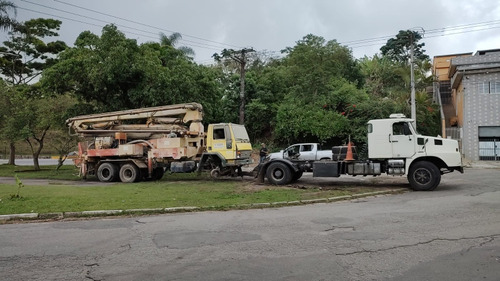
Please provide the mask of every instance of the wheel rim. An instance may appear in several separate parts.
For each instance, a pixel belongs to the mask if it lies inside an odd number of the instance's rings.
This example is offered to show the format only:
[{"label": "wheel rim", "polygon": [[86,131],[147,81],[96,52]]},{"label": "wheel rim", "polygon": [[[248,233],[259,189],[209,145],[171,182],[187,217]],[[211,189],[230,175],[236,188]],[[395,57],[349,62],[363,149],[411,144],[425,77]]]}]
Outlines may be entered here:
[{"label": "wheel rim", "polygon": [[278,180],[283,178],[284,174],[284,171],[280,169],[277,169],[273,170],[273,174],[272,172],[273,178],[274,178]]},{"label": "wheel rim", "polygon": [[214,169],[210,172],[210,176],[213,178],[218,178],[220,175],[220,171],[218,169]]},{"label": "wheel rim", "polygon": [[110,170],[108,169],[103,169],[101,173],[104,178],[109,178],[111,174]]},{"label": "wheel rim", "polygon": [[133,175],[133,173],[131,169],[125,169],[123,173],[123,176],[128,179],[130,179]]},{"label": "wheel rim", "polygon": [[431,181],[432,177],[432,176],[429,170],[422,168],[418,169],[417,169],[414,174],[414,180],[419,184],[423,185],[427,184]]}]

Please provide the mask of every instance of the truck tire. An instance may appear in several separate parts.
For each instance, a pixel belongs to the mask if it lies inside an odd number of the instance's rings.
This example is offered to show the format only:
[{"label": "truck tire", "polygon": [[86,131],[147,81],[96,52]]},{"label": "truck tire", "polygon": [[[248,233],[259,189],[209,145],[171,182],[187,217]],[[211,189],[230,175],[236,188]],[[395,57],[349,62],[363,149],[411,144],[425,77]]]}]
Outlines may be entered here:
[{"label": "truck tire", "polygon": [[162,167],[158,167],[154,169],[153,168],[152,175],[152,180],[156,181],[160,180],[163,176],[165,172],[165,169]]},{"label": "truck tire", "polygon": [[138,167],[134,164],[129,163],[124,165],[120,168],[120,172],[119,174],[121,182],[128,183],[134,182],[140,179],[140,171]]},{"label": "truck tire", "polygon": [[270,183],[278,185],[285,185],[291,182],[292,178],[292,173],[289,167],[285,164],[280,162],[276,162],[269,165],[266,172],[266,176]]},{"label": "truck tire", "polygon": [[219,168],[218,167],[216,168],[211,170],[210,173],[211,178],[216,179],[220,177],[221,176],[221,172]]},{"label": "truck tire", "polygon": [[97,171],[97,176],[100,182],[110,182],[115,181],[118,179],[119,175],[119,170],[117,166],[117,165],[107,162],[100,164]]},{"label": "truck tire", "polygon": [[440,182],[441,178],[441,174],[437,166],[431,162],[425,161],[420,161],[412,165],[409,170],[408,179],[412,189],[416,191],[431,191],[436,189]]}]

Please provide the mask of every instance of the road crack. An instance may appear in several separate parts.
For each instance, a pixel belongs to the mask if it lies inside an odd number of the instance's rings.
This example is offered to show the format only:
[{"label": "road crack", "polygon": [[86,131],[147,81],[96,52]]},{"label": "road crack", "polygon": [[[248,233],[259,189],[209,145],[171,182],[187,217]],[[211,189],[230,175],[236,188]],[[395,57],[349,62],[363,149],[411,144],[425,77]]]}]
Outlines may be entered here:
[{"label": "road crack", "polygon": [[435,242],[439,242],[443,241],[448,242],[455,242],[460,241],[467,240],[488,239],[482,242],[477,246],[470,247],[465,251],[469,251],[473,248],[477,247],[481,247],[495,240],[495,238],[500,237],[500,234],[492,234],[494,235],[480,236],[474,237],[452,238],[436,238],[426,241],[415,243],[413,244],[401,245],[385,248],[372,250],[366,249],[351,252],[343,253],[337,253],[334,255],[341,256],[346,256],[359,254],[372,253],[376,253],[404,248],[414,247],[424,245],[430,244]]},{"label": "road crack", "polygon": [[332,226],[331,228],[324,230],[326,232],[340,230],[349,230],[356,231],[355,227],[351,226]]},{"label": "road crack", "polygon": [[91,276],[93,267],[98,266],[100,266],[99,263],[92,263],[90,264],[84,264],[84,266],[88,267],[88,270],[86,272],[85,278],[88,279],[95,281],[100,281],[103,279],[97,279]]}]

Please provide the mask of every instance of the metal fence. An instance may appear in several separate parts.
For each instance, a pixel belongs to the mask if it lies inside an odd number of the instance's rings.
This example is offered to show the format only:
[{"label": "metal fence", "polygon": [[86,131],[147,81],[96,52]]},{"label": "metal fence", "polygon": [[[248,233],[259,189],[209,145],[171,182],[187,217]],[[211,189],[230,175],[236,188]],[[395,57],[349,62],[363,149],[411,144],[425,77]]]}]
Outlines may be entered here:
[{"label": "metal fence", "polygon": [[451,138],[456,140],[460,140],[461,139],[460,134],[460,128],[456,127],[449,127],[445,129],[446,135],[447,138]]},{"label": "metal fence", "polygon": [[479,141],[479,160],[481,160],[500,161],[500,138],[480,138]]},{"label": "metal fence", "polygon": [[452,100],[451,82],[449,81],[443,81],[439,82],[439,91],[441,99],[441,103],[444,104],[451,104]]}]

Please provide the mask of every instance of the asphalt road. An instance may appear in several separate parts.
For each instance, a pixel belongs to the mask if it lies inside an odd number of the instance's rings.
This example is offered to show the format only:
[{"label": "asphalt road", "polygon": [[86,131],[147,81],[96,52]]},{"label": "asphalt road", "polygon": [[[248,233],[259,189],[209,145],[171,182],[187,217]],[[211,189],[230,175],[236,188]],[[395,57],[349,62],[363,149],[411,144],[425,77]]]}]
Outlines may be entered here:
[{"label": "asphalt road", "polygon": [[[401,194],[366,198],[350,201],[279,208],[174,214],[142,217],[0,225],[0,280],[7,280],[500,280],[500,169],[467,169],[465,174],[454,173],[444,176],[438,190],[431,192],[410,192]],[[373,183],[382,187],[385,183]]]}]

